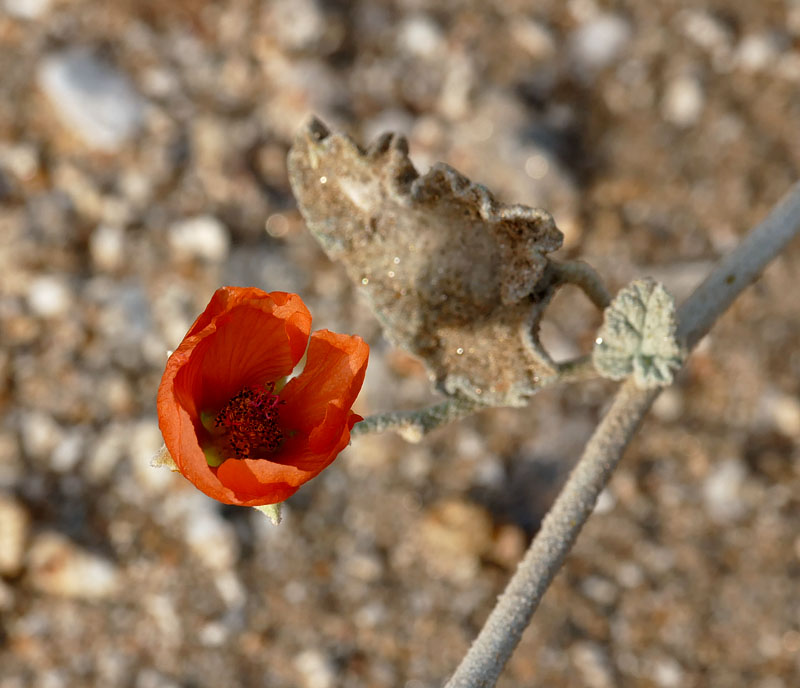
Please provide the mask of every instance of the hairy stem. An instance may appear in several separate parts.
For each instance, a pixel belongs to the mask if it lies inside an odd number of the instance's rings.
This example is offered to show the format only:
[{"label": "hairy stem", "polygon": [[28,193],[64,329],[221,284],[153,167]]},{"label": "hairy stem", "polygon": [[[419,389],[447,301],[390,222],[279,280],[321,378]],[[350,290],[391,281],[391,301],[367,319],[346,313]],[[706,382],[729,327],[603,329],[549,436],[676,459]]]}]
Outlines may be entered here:
[{"label": "hairy stem", "polygon": [[605,309],[611,301],[611,297],[601,277],[591,265],[582,261],[571,261],[561,262],[551,261],[549,269],[555,277],[557,284],[573,284],[581,289],[592,302],[596,306],[601,310]]},{"label": "hairy stem", "polygon": [[[596,429],[529,549],[476,639],[445,688],[487,688],[494,685],[544,594],[593,509],[598,496],[606,484],[645,414],[658,394],[658,390],[640,390],[630,379],[622,384],[609,410]],[[797,183],[762,223],[752,230],[734,252],[721,261],[678,311],[678,334],[690,348],[695,345],[744,288],[754,281],[769,262],[777,256],[800,230],[800,183]]]},{"label": "hairy stem", "polygon": [[440,403],[420,410],[390,412],[369,416],[354,426],[351,432],[352,437],[373,432],[380,432],[392,430],[397,432],[408,441],[419,442],[424,434],[440,426],[464,417],[476,410],[486,407],[473,400],[461,397],[454,397]]}]

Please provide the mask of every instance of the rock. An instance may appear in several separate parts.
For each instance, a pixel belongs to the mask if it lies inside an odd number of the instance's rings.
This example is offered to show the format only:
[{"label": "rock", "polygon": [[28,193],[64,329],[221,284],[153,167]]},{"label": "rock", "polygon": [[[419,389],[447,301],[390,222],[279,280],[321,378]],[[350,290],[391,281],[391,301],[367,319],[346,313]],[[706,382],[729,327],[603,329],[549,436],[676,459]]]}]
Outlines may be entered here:
[{"label": "rock", "polygon": [[742,39],[736,51],[736,61],[738,66],[746,72],[757,72],[773,67],[778,59],[779,47],[773,37],[768,34],[751,34]]},{"label": "rock", "polygon": [[21,434],[22,446],[26,454],[32,458],[45,459],[57,446],[63,438],[64,434],[62,428],[49,414],[39,411],[25,412],[21,419]]},{"label": "rock", "polygon": [[581,582],[581,590],[587,597],[599,605],[608,606],[612,604],[616,601],[618,594],[618,588],[614,583],[607,579],[597,576],[589,576]]},{"label": "rock", "polygon": [[604,13],[596,16],[578,27],[572,34],[570,38],[569,48],[572,59],[579,71],[596,71],[610,65],[621,53],[631,38],[631,28],[627,21],[617,15],[609,13]]},{"label": "rock", "polygon": [[615,683],[611,669],[611,664],[606,650],[596,643],[586,641],[582,641],[574,644],[570,649],[570,655],[583,680],[581,684],[593,688],[611,688]]},{"label": "rock", "polygon": [[667,86],[662,103],[662,114],[667,121],[680,127],[688,127],[696,124],[703,110],[705,95],[699,80],[693,76],[683,75],[672,80]]},{"label": "rock", "polygon": [[457,583],[469,582],[479,573],[481,557],[490,550],[492,525],[488,514],[482,507],[465,501],[450,499],[433,505],[426,513],[415,535],[420,555],[430,575]]},{"label": "rock", "polygon": [[61,534],[51,531],[39,534],[35,539],[28,554],[28,577],[32,587],[43,593],[65,597],[94,600],[106,598],[116,592],[119,586],[119,573],[112,563],[79,547]]},{"label": "rock", "polygon": [[744,463],[738,459],[726,459],[716,464],[705,480],[702,488],[706,508],[712,520],[721,524],[727,523],[737,520],[744,514],[746,507],[741,497],[741,492],[747,473],[747,469]]},{"label": "rock", "polygon": [[516,43],[532,57],[537,60],[544,60],[553,57],[556,51],[556,42],[549,28],[542,23],[524,17],[510,25],[511,34]]},{"label": "rock", "polygon": [[46,275],[37,278],[29,285],[27,296],[28,305],[35,315],[46,318],[64,315],[70,308],[72,304],[72,296],[69,287],[63,278]]},{"label": "rock", "polygon": [[144,668],[137,674],[135,682],[135,688],[179,688],[179,684],[153,669],[149,668]]},{"label": "rock", "polygon": [[651,676],[655,683],[661,688],[677,688],[680,686],[685,685],[684,672],[680,664],[673,657],[659,657],[653,664],[651,672]]},{"label": "rock", "polygon": [[96,439],[88,454],[88,458],[83,467],[83,471],[87,480],[92,483],[101,483],[108,479],[125,453],[129,428],[125,423],[112,423],[106,427]]},{"label": "rock", "polygon": [[774,389],[769,389],[762,397],[759,404],[759,415],[765,423],[789,438],[795,438],[800,437],[800,401],[796,396],[784,393]]},{"label": "rock", "polygon": [[317,650],[308,649],[302,652],[297,655],[294,660],[294,666],[302,676],[304,688],[331,688],[335,683],[335,672],[331,662],[324,654]]},{"label": "rock", "polygon": [[144,114],[144,102],[134,89],[126,75],[96,57],[89,51],[83,48],[72,48],[45,58],[38,71],[38,83],[52,104],[62,122],[91,148],[110,152],[119,149],[140,127]]},{"label": "rock", "polygon": [[220,572],[230,571],[237,561],[239,556],[238,540],[232,525],[221,516],[216,508],[216,504],[200,493],[189,492],[179,508],[184,518],[184,536],[185,540],[194,553],[209,570]]},{"label": "rock", "polygon": [[101,224],[93,231],[89,241],[90,255],[95,266],[101,270],[112,271],[121,267],[125,259],[125,251],[124,230],[119,226],[115,225]]},{"label": "rock", "polygon": [[21,570],[22,566],[30,519],[27,511],[23,505],[12,497],[5,495],[0,495],[0,576],[14,576]]},{"label": "rock", "polygon": [[67,473],[72,471],[76,466],[85,453],[86,441],[86,434],[83,430],[77,429],[71,429],[66,432],[61,440],[57,443],[52,452],[50,458],[50,465],[53,470],[60,473]]},{"label": "rock", "polygon": [[679,22],[685,35],[699,46],[717,55],[721,55],[729,50],[732,39],[732,32],[719,18],[704,10],[688,9],[679,13]]},{"label": "rock", "polygon": [[200,259],[212,262],[221,262],[227,257],[230,246],[230,238],[226,227],[215,217],[208,215],[204,215],[179,221],[173,224],[169,229],[169,241],[170,247],[177,258],[182,259]]},{"label": "rock", "polygon": [[409,16],[403,21],[398,30],[398,37],[399,47],[410,54],[429,59],[439,53],[443,44],[443,38],[439,28],[432,18],[423,14]]},{"label": "rock", "polygon": [[265,5],[269,24],[277,41],[286,48],[293,50],[300,50],[309,48],[319,41],[326,29],[326,19],[318,4],[315,0],[278,0]]},{"label": "rock", "polygon": [[39,19],[47,13],[51,5],[51,0],[4,0],[3,6],[6,12],[12,16],[19,19],[32,20]]}]

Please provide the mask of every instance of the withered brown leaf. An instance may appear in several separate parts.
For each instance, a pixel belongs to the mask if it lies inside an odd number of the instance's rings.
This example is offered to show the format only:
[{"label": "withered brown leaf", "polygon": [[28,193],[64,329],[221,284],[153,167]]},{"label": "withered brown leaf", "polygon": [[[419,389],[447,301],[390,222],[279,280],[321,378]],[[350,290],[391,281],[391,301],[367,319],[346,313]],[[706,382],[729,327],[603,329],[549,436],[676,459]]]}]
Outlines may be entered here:
[{"label": "withered brown leaf", "polygon": [[363,289],[390,340],[423,359],[441,391],[449,396],[463,396],[488,405],[525,405],[543,377],[553,375],[557,367],[538,344],[538,323],[558,281],[546,254],[560,248],[563,236],[547,211],[497,202],[486,188],[472,182],[442,162],[420,177],[409,158],[406,140],[400,135],[385,134],[365,151],[344,134],[330,131],[316,118],[299,133],[288,156],[290,180],[301,211],[309,227],[330,257],[343,262],[351,279]]}]

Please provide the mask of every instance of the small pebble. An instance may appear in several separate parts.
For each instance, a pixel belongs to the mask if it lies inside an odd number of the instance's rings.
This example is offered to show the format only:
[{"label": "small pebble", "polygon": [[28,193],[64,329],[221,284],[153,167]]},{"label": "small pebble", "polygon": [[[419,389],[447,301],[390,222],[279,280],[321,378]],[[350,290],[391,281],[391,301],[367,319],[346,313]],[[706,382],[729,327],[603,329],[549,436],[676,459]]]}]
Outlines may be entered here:
[{"label": "small pebble", "polygon": [[65,281],[56,277],[45,275],[35,279],[29,287],[27,297],[28,304],[34,314],[41,317],[49,318],[65,314],[70,308],[72,304],[72,298],[70,290]]},{"label": "small pebble", "polygon": [[591,688],[611,688],[615,685],[611,669],[611,664],[606,650],[597,643],[586,641],[574,643],[570,650],[570,655],[583,680],[583,684]]},{"label": "small pebble", "polygon": [[226,227],[217,219],[209,214],[178,221],[169,228],[169,244],[176,257],[180,259],[200,259],[212,262],[221,262],[227,257],[230,246],[230,238]]},{"label": "small pebble", "polygon": [[40,534],[35,538],[28,553],[28,575],[31,586],[41,592],[64,597],[86,599],[101,599],[109,597],[117,591],[119,586],[119,573],[112,563],[81,548],[65,537],[57,533],[48,531]]},{"label": "small pebble", "polygon": [[28,512],[20,502],[9,496],[0,494],[0,575],[7,576],[14,576],[21,570],[22,566],[30,519]]},{"label": "small pebble", "polygon": [[705,480],[702,487],[705,506],[712,520],[718,523],[723,524],[738,520],[745,512],[746,508],[741,496],[741,492],[747,473],[747,469],[744,463],[738,459],[725,459],[714,465],[711,472]]},{"label": "small pebble", "polygon": [[114,225],[102,224],[95,229],[90,238],[89,245],[90,253],[93,262],[97,268],[107,271],[112,271],[121,267],[125,261],[125,252],[124,231],[121,227]]},{"label": "small pebble", "polygon": [[332,688],[335,684],[335,672],[331,662],[322,652],[312,649],[308,649],[297,655],[294,660],[294,666],[300,674],[302,678],[302,684],[304,688]]},{"label": "small pebble", "polygon": [[579,70],[594,71],[599,70],[611,64],[622,52],[630,40],[631,36],[631,28],[627,21],[616,15],[608,13],[600,14],[583,24],[571,34],[569,47],[571,56]]},{"label": "small pebble", "polygon": [[111,152],[120,148],[140,127],[144,114],[144,103],[132,86],[127,76],[111,65],[100,60],[84,48],[72,48],[46,58],[41,65],[38,74],[38,83],[50,101],[63,123],[90,147]]},{"label": "small pebble", "polygon": [[434,21],[429,16],[421,14],[412,16],[403,21],[399,28],[398,39],[400,47],[411,54],[423,57],[433,57],[441,48],[443,39],[440,30]]},{"label": "small pebble", "polygon": [[662,114],[667,121],[680,127],[688,127],[696,124],[702,112],[705,98],[702,86],[697,78],[685,75],[673,79],[667,86],[662,103]]},{"label": "small pebble", "polygon": [[52,0],[4,0],[4,8],[7,13],[16,18],[28,20],[33,20],[41,18],[47,13],[50,8]]}]

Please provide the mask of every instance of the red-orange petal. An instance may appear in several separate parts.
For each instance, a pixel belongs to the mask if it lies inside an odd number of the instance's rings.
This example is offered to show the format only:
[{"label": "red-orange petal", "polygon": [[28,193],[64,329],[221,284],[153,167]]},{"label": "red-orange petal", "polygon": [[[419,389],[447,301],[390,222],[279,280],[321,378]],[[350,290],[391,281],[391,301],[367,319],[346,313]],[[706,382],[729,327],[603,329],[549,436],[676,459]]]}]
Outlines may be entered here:
[{"label": "red-orange petal", "polygon": [[217,477],[235,497],[236,501],[227,502],[247,506],[258,506],[283,501],[290,496],[303,484],[317,475],[333,461],[349,443],[351,427],[362,418],[351,412],[345,422],[335,443],[325,453],[313,452],[305,441],[291,443],[280,456],[282,464],[263,459],[228,459],[218,468]]},{"label": "red-orange petal", "polygon": [[310,340],[305,368],[300,375],[289,382],[281,393],[281,398],[285,403],[280,412],[281,422],[285,427],[297,430],[308,435],[320,447],[336,442],[349,412],[361,388],[368,361],[369,347],[359,336],[338,334],[325,330],[312,333]]},{"label": "red-orange petal", "polygon": [[[198,411],[218,409],[245,386],[256,386],[270,382],[289,374],[303,356],[310,332],[311,316],[301,299],[296,295],[277,292],[270,294],[253,288],[241,289],[245,294],[239,294],[239,288],[228,287],[218,290],[205,312],[190,330],[193,334],[184,339],[181,346],[191,349],[191,356],[176,377],[176,387],[186,406],[195,403]],[[202,320],[207,323],[200,330],[195,325]],[[209,318],[203,317],[210,311]]]}]

